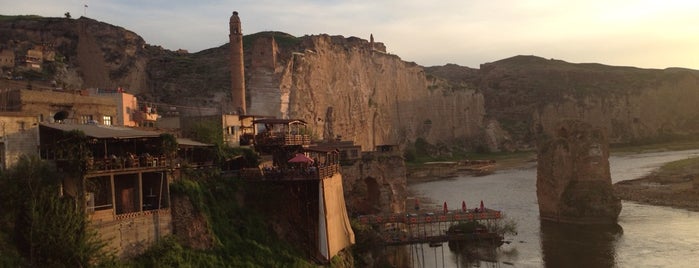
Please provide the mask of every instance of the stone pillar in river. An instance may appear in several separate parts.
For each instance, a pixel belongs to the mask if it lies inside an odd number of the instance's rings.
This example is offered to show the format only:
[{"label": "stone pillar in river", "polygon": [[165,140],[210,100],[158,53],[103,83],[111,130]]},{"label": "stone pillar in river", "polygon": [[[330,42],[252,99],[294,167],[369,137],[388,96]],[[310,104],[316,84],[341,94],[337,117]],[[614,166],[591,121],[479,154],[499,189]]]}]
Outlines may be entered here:
[{"label": "stone pillar in river", "polygon": [[540,215],[541,219],[559,222],[594,224],[615,223],[621,210],[621,201],[614,196],[609,168],[609,148],[607,139],[603,130],[578,120],[567,120],[560,122],[554,133],[545,133],[539,143],[537,173],[537,193]]}]

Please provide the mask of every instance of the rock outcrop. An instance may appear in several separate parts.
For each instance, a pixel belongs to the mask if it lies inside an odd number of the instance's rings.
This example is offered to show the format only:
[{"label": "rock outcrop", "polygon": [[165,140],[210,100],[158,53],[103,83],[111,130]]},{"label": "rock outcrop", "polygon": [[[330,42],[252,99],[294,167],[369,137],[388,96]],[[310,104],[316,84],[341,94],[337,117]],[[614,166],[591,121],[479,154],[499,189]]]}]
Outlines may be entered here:
[{"label": "rock outcrop", "polygon": [[362,159],[358,160],[353,164],[342,167],[343,181],[343,187],[345,191],[345,199],[347,203],[347,208],[351,215],[355,215],[379,213],[393,213],[405,211],[405,200],[407,196],[407,191],[406,168],[403,158],[396,152],[372,152],[370,153],[364,153]]},{"label": "rock outcrop", "polygon": [[565,120],[560,122],[554,132],[544,134],[539,146],[537,172],[537,193],[540,217],[545,220],[573,223],[615,223],[621,210],[621,201],[614,196],[609,169],[609,151],[607,139],[603,130],[577,120]]}]

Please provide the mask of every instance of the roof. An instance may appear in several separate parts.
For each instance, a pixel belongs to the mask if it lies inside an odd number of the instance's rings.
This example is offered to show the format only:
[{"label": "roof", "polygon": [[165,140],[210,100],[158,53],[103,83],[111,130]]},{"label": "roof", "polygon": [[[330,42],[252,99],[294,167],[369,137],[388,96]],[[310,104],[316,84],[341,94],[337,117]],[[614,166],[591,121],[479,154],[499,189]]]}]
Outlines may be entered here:
[{"label": "roof", "polygon": [[185,138],[177,138],[177,143],[180,145],[190,146],[194,146],[207,147],[214,146],[213,144],[209,144],[203,143],[189,139]]},{"label": "roof", "polygon": [[334,152],[339,152],[339,150],[338,149],[334,147],[316,146],[314,147],[312,147],[304,148],[304,151],[311,152],[327,153]]},{"label": "roof", "polygon": [[113,126],[77,124],[53,124],[41,123],[40,126],[68,132],[75,130],[82,131],[87,136],[95,138],[108,139],[106,138],[119,139],[139,138],[148,137],[157,137],[161,135],[161,133],[152,131],[147,131],[130,128]]},{"label": "roof", "polygon": [[308,124],[304,121],[299,119],[285,119],[267,118],[263,118],[261,119],[253,120],[253,123],[272,124],[288,124],[295,123]]}]

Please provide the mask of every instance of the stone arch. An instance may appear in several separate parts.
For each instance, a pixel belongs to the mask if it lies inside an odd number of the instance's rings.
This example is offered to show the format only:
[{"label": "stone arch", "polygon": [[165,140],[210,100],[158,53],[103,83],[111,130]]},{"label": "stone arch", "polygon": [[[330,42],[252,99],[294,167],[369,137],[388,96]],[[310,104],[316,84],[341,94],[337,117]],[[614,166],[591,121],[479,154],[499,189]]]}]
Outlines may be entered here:
[{"label": "stone arch", "polygon": [[381,204],[381,189],[379,184],[375,178],[371,177],[366,177],[364,180],[366,187],[367,191],[366,202],[366,208],[372,213],[380,212],[382,207]]}]

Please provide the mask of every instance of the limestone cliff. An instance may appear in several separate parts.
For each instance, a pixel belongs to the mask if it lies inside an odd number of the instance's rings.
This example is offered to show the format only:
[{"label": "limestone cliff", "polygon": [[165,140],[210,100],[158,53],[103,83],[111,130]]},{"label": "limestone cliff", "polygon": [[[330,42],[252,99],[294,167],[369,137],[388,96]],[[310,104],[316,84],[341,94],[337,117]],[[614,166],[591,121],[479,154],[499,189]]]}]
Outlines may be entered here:
[{"label": "limestone cliff", "polygon": [[498,141],[500,147],[506,149],[508,143],[515,148],[528,148],[535,144],[537,133],[553,130],[560,119],[579,119],[604,129],[608,134],[610,143],[622,143],[658,140],[699,133],[699,111],[693,108],[699,99],[699,71],[686,69],[672,68],[662,70],[607,66],[599,64],[573,64],[558,60],[549,60],[532,56],[518,56],[490,63],[482,64],[478,70],[455,66],[427,67],[429,73],[447,78],[451,84],[462,84],[479,89],[484,95],[487,117],[495,119],[511,138]]},{"label": "limestone cliff", "polygon": [[603,130],[577,120],[558,121],[554,131],[543,133],[539,146],[537,170],[537,195],[539,207],[539,214],[542,219],[558,222],[581,223],[615,223],[621,210],[621,201],[613,193],[609,168],[609,147]]},{"label": "limestone cliff", "polygon": [[[562,118],[580,119],[606,130],[611,143],[620,143],[656,140],[699,133],[699,110],[693,108],[699,99],[699,71],[675,68],[660,70],[608,66],[599,64],[576,64],[530,56],[518,56],[481,65],[479,70],[451,64],[425,68],[387,53],[385,44],[351,37],[321,35],[297,37],[277,32],[249,34],[244,38],[247,94],[250,114],[303,118],[311,124],[316,138],[333,138],[337,135],[356,141],[365,151],[382,144],[408,144],[421,137],[433,144],[457,145],[472,149],[482,147],[491,150],[532,149],[538,132],[553,129],[556,121]],[[48,80],[56,80],[59,87],[74,89],[89,87],[125,87],[144,100],[225,111],[230,95],[228,44],[194,53],[176,52],[145,44],[143,39],[131,31],[87,18],[76,19],[17,16],[0,19],[0,48],[13,50],[18,60],[33,46],[44,44],[55,49],[55,60],[46,71],[53,74]]]},{"label": "limestone cliff", "polygon": [[[268,81],[253,79],[247,80],[250,90],[261,88],[269,89],[263,98],[260,93],[252,93],[250,114],[270,114],[281,117],[300,118],[309,122],[317,138],[333,139],[324,136],[329,128],[335,134],[361,145],[363,150],[372,150],[376,145],[389,144],[403,144],[414,141],[418,137],[423,137],[432,143],[464,141],[480,134],[483,123],[484,103],[483,95],[469,88],[450,88],[441,80],[427,77],[422,67],[402,60],[397,56],[372,48],[368,41],[357,38],[346,38],[338,36],[319,35],[303,37],[293,53],[288,53],[288,59],[282,58],[275,70],[278,75],[278,87],[272,87]],[[331,121],[327,116],[330,110],[332,114]],[[254,54],[252,61],[256,61]]]}]

